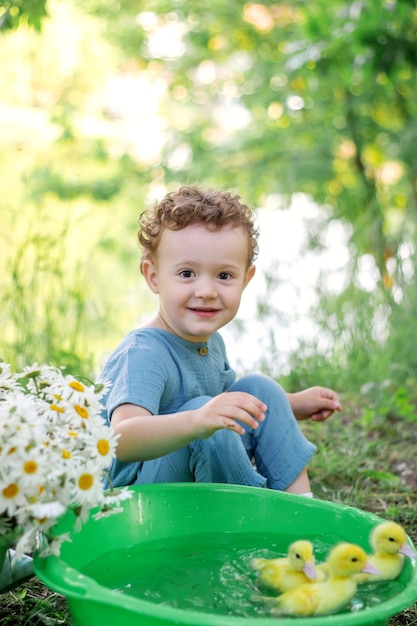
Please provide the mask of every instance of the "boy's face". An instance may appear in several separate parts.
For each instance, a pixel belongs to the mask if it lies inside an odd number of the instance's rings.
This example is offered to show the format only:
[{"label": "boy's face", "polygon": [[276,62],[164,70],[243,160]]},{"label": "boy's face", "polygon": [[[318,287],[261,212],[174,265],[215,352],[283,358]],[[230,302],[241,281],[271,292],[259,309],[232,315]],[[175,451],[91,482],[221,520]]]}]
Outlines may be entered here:
[{"label": "boy's face", "polygon": [[149,287],[159,298],[159,312],[156,324],[189,341],[207,341],[212,334],[234,318],[239,308],[242,292],[255,273],[255,269],[253,265],[248,268],[249,243],[247,234],[242,227],[225,226],[212,231],[202,224],[194,224],[177,231],[165,229],[162,234],[155,261],[148,260],[143,263],[142,270]]}]

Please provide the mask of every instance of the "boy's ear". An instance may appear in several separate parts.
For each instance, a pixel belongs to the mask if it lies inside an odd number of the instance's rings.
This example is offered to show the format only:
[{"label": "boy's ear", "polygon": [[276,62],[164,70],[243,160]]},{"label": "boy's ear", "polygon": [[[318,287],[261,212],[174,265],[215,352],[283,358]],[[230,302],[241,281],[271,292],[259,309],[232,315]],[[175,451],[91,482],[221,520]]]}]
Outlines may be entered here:
[{"label": "boy's ear", "polygon": [[151,260],[148,259],[143,261],[141,269],[143,275],[146,281],[148,286],[154,294],[159,294],[158,279],[158,274],[157,270],[155,266]]},{"label": "boy's ear", "polygon": [[246,272],[244,283],[244,289],[252,279],[254,276],[256,271],[256,267],[253,265],[251,265]]}]

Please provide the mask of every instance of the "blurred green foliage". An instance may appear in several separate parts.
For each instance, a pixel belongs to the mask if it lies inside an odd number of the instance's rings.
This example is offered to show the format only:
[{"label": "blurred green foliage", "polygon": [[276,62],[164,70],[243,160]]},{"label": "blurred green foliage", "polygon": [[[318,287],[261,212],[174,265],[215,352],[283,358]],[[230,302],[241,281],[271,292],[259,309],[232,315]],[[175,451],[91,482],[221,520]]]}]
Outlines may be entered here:
[{"label": "blurred green foliage", "polygon": [[17,368],[32,362],[48,362],[64,366],[74,374],[90,376],[97,373],[106,355],[139,318],[151,309],[152,303],[139,277],[139,252],[134,238],[138,216],[144,206],[149,173],[122,150],[115,151],[114,142],[101,132],[81,132],[81,124],[101,124],[100,130],[108,128],[93,107],[96,94],[106,82],[109,68],[114,62],[112,52],[100,36],[94,20],[81,14],[69,3],[56,3],[51,20],[43,22],[40,34],[21,24],[18,32],[9,32],[0,37],[1,58],[13,58],[13,62],[3,71],[0,102],[2,129],[0,135],[0,173],[2,226],[0,233],[2,252],[0,263],[1,328],[0,353],[2,358]]},{"label": "blurred green foliage", "polygon": [[[327,290],[325,274],[316,286],[320,303],[312,313],[317,325],[317,336],[299,346],[291,360],[293,376],[287,381],[293,385],[321,380],[335,386],[359,387],[366,382],[390,380],[408,385],[417,375],[417,364],[413,354],[412,317],[416,281],[417,173],[416,146],[417,134],[417,5],[415,1],[326,2],[240,3],[145,0],[139,9],[134,3],[104,6],[90,0],[88,8],[113,24],[109,36],[129,57],[132,53],[130,30],[134,20],[137,25],[135,57],[139,65],[165,82],[167,91],[161,107],[169,125],[159,168],[159,178],[172,187],[184,180],[234,188],[251,203],[262,206],[273,193],[289,198],[296,192],[303,192],[328,209],[329,220],[340,220],[349,231],[348,285],[338,293]],[[321,222],[310,225],[312,248],[325,247],[326,226]],[[372,259],[368,266],[376,277],[371,290],[361,285],[360,264],[365,257]],[[278,325],[284,321],[280,311],[273,311],[267,295],[259,305],[259,317],[275,315]],[[264,368],[278,377],[273,365],[280,362],[272,337]]]},{"label": "blurred green foliage", "polygon": [[40,32],[43,19],[47,16],[47,0],[0,0],[0,30],[15,29],[21,25],[26,24]]},{"label": "blurred green foliage", "polygon": [[[68,305],[70,311],[87,312],[85,331],[70,331],[79,338],[95,336],[95,309],[107,310],[106,323],[124,313],[131,323],[137,314],[117,305],[137,269],[132,248],[132,220],[159,193],[188,182],[232,188],[257,207],[275,195],[289,199],[301,191],[326,208],[327,222],[338,221],[347,228],[350,259],[344,269],[349,279],[339,291],[328,289],[324,272],[315,286],[320,300],[313,313],[317,335],[302,341],[290,360],[291,372],[286,382],[294,388],[317,381],[340,388],[357,388],[368,382],[379,384],[388,379],[408,392],[417,376],[417,365],[412,339],[416,293],[417,160],[415,148],[417,136],[417,9],[415,0],[324,1],[277,4],[269,0],[259,3],[151,0],[101,3],[96,0],[51,0],[47,3],[0,3],[4,16],[14,14],[14,21],[4,22],[0,38],[1,57],[14,60],[4,66],[1,97],[8,105],[45,113],[44,130],[53,135],[44,143],[10,133],[0,144],[4,183],[14,181],[13,193],[1,200],[11,215],[43,212],[51,217],[83,214],[85,226],[75,230],[73,220],[62,221],[47,245],[57,246],[81,233],[89,242],[76,247],[87,254],[78,257],[77,276],[88,266],[87,288],[77,281],[78,297],[85,300],[83,306]],[[103,109],[103,92],[113,76],[148,78],[139,95],[141,103],[151,102],[150,86],[159,88],[158,112],[163,128],[162,137],[151,138],[146,159],[135,151],[133,141],[119,138],[125,122],[114,108]],[[326,222],[309,223],[311,249],[325,249]],[[259,314],[285,324],[285,319],[265,297],[259,304]],[[373,288],[363,286],[360,269],[363,259],[372,259]],[[278,349],[271,335],[271,350],[263,368],[280,377],[274,369]],[[111,299],[105,277],[90,278],[105,267],[108,275],[117,267]],[[64,350],[85,353],[73,344]],[[143,109],[137,108],[135,121],[140,121]],[[63,247],[59,263],[67,263]],[[61,269],[50,273],[65,276]]]}]

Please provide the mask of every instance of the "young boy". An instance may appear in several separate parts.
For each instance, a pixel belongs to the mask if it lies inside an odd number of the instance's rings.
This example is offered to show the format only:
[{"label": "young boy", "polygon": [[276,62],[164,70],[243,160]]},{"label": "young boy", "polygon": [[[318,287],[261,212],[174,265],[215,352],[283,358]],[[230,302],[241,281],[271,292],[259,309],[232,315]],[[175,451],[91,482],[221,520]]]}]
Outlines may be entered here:
[{"label": "young boy", "polygon": [[141,271],[151,291],[158,295],[159,309],[148,324],[129,333],[110,357],[104,367],[102,378],[113,383],[106,397],[106,420],[120,436],[115,460],[110,470],[111,483],[115,486],[162,482],[215,482],[264,487],[310,495],[310,486],[306,468],[315,448],[301,432],[296,419],[324,420],[341,407],[336,392],[322,387],[314,387],[288,396],[274,380],[260,375],[247,375],[238,380],[228,362],[223,340],[217,331],[236,316],[243,291],[254,275],[257,250],[257,234],[251,209],[240,202],[239,196],[226,192],[184,186],[167,196],[151,210],[143,212],[139,219],[138,239],[142,247]]}]

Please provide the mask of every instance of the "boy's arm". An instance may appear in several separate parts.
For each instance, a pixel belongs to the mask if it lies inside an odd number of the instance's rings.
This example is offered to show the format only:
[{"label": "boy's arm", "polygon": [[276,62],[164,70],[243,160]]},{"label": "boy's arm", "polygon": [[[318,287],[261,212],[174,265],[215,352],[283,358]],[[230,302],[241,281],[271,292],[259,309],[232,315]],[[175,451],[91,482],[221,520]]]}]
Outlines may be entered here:
[{"label": "boy's arm", "polygon": [[191,434],[191,411],[155,416],[142,407],[131,404],[122,404],[113,411],[111,425],[116,434],[120,435],[117,448],[117,458],[125,462],[150,460],[167,454],[188,444],[193,438]]},{"label": "boy's arm", "polygon": [[244,434],[245,430],[239,422],[243,422],[252,428],[257,428],[259,422],[265,420],[266,405],[250,394],[238,391],[223,393],[211,399],[199,409],[179,412],[165,415],[154,415],[142,407],[132,404],[121,404],[112,412],[111,425],[115,433],[120,435],[116,453],[118,459],[125,462],[138,461],[144,461],[160,457],[170,453],[186,445],[196,438],[208,438],[221,428],[228,428],[239,434]]}]

